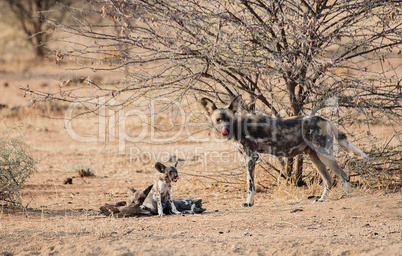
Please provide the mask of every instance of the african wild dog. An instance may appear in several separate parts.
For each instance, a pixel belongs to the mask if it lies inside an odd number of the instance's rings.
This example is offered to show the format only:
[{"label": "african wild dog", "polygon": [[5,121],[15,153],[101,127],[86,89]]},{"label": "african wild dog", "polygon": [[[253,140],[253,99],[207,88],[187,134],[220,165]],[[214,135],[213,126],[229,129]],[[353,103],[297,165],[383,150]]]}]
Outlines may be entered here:
[{"label": "african wild dog", "polygon": [[176,168],[178,162],[173,166],[166,166],[161,163],[155,163],[155,168],[162,174],[154,184],[151,190],[145,199],[141,207],[144,209],[149,211],[153,214],[157,214],[160,216],[165,216],[164,211],[167,207],[173,214],[178,214],[182,213],[177,210],[171,197],[171,181],[176,182],[179,178],[178,173]]},{"label": "african wild dog", "polygon": [[[136,190],[131,188],[132,195],[129,197],[127,201],[119,201],[114,204],[106,204],[100,207],[100,213],[107,216],[113,215],[113,216],[121,218],[123,217],[146,216],[158,214],[157,211],[150,212],[146,207],[142,205],[147,196],[148,196],[154,185],[153,183],[144,190]],[[186,199],[174,199],[173,201],[176,208],[182,215],[187,214],[199,214],[205,211],[206,209],[202,207],[202,199],[195,199],[190,198]],[[171,205],[168,204],[162,211],[166,214],[171,214],[172,210]]]},{"label": "african wild dog", "polygon": [[202,98],[200,102],[209,115],[213,125],[223,136],[232,141],[245,156],[246,164],[248,197],[247,201],[242,205],[246,207],[254,205],[255,186],[254,181],[254,170],[256,162],[259,158],[258,153],[266,153],[281,157],[293,157],[302,153],[308,155],[320,173],[325,183],[325,187],[321,197],[318,201],[324,201],[333,183],[333,181],[327,170],[328,167],[339,175],[342,180],[345,190],[348,190],[350,183],[349,175],[342,170],[332,155],[333,137],[336,137],[341,147],[354,154],[367,158],[368,156],[348,142],[345,134],[338,133],[337,129],[332,126],[330,122],[318,116],[303,116],[288,118],[275,118],[263,115],[245,114],[237,113],[241,102],[241,96],[237,96],[227,108],[217,108],[214,102],[207,98]]},{"label": "african wild dog", "polygon": [[126,201],[119,201],[114,204],[106,204],[100,207],[100,213],[107,216],[113,215],[120,218],[125,217],[130,217],[142,215],[152,215],[152,213],[141,207],[144,201],[154,185],[151,185],[144,190],[140,190],[134,191],[132,189],[133,195]]}]

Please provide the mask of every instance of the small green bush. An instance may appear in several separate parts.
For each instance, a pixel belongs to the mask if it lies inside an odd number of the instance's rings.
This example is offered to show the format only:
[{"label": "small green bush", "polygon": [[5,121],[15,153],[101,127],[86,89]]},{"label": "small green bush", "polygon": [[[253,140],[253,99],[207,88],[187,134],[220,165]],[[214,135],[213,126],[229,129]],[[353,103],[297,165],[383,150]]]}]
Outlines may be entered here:
[{"label": "small green bush", "polygon": [[31,157],[29,153],[29,147],[19,139],[13,138],[9,138],[3,134],[1,134],[0,143],[0,203],[9,203],[17,205],[21,205],[20,195],[19,192],[21,187],[28,177],[36,171],[35,165],[37,161]]}]

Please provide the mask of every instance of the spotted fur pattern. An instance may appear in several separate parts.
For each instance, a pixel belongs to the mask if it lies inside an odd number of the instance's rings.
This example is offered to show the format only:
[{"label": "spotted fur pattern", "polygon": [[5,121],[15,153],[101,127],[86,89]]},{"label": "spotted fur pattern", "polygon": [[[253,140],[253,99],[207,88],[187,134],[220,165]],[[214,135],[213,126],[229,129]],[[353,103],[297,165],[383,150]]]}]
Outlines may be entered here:
[{"label": "spotted fur pattern", "polygon": [[177,163],[173,166],[166,166],[161,163],[157,162],[155,165],[155,167],[161,174],[157,181],[153,185],[151,190],[145,199],[143,203],[142,208],[148,210],[153,214],[157,214],[160,216],[164,216],[164,208],[170,207],[171,212],[175,214],[181,214],[176,208],[172,199],[171,194],[171,183],[176,182],[179,178],[177,170]]},{"label": "spotted fur pattern", "polygon": [[253,206],[255,193],[254,174],[255,164],[259,157],[258,153],[266,153],[280,157],[293,157],[300,154],[308,155],[321,175],[325,183],[325,187],[322,196],[318,201],[324,201],[333,183],[333,181],[327,170],[327,166],[336,173],[342,180],[346,191],[350,185],[350,180],[349,175],[342,170],[332,155],[332,151],[335,137],[339,141],[339,145],[352,153],[364,157],[368,156],[348,142],[345,134],[339,133],[335,127],[327,120],[318,116],[303,116],[288,118],[276,118],[264,115],[244,114],[238,112],[241,101],[241,96],[237,96],[227,108],[217,108],[214,102],[207,98],[202,98],[200,102],[209,115],[213,126],[225,137],[232,142],[244,154],[246,164],[247,180],[248,200],[242,205],[245,207]]}]

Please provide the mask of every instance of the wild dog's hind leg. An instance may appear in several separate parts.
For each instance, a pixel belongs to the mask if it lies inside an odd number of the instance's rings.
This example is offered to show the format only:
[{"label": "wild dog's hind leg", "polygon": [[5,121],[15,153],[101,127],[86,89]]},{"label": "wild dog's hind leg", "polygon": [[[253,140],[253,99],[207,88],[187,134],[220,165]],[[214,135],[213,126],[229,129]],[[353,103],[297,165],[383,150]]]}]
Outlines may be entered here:
[{"label": "wild dog's hind leg", "polygon": [[318,153],[317,154],[318,156],[321,161],[322,162],[338,175],[341,178],[343,185],[345,193],[346,191],[347,193],[350,188],[350,176],[337,164],[336,160],[332,156],[328,156]]},{"label": "wild dog's hind leg", "polygon": [[318,171],[322,177],[325,183],[324,188],[324,190],[321,197],[316,201],[320,202],[323,202],[326,198],[333,183],[332,177],[329,174],[325,165],[320,159],[315,151],[311,150],[310,149],[309,156],[311,160],[317,168]]},{"label": "wild dog's hind leg", "polygon": [[246,203],[243,203],[242,207],[249,207],[253,206],[254,202],[254,196],[256,192],[255,188],[255,184],[254,180],[255,176],[255,164],[259,157],[258,154],[250,153],[249,154],[245,154],[246,165],[247,179],[247,185],[248,197]]}]

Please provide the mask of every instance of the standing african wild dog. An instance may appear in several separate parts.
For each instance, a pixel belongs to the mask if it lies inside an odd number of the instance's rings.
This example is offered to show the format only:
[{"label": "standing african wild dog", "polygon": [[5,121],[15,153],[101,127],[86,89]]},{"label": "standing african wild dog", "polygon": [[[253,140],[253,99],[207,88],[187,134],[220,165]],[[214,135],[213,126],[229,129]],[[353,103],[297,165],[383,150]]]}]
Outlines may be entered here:
[{"label": "standing african wild dog", "polygon": [[328,167],[340,176],[346,191],[350,185],[350,180],[349,175],[342,170],[332,155],[333,141],[333,137],[336,137],[341,147],[354,154],[366,158],[368,156],[348,142],[345,134],[339,133],[336,128],[332,126],[330,122],[318,116],[303,116],[288,118],[275,118],[263,115],[245,114],[239,114],[238,111],[241,101],[241,96],[237,96],[227,108],[217,108],[214,102],[207,98],[202,98],[200,102],[209,115],[213,126],[225,137],[233,142],[244,155],[246,164],[248,197],[247,201],[242,205],[246,207],[254,205],[255,186],[254,181],[254,170],[256,162],[259,158],[258,153],[266,153],[281,157],[293,157],[302,153],[308,155],[320,173],[325,183],[325,187],[321,197],[318,201],[324,201],[333,183],[333,181],[327,170]]},{"label": "standing african wild dog", "polygon": [[176,182],[179,178],[178,173],[176,168],[178,162],[173,166],[166,166],[159,162],[155,163],[155,167],[161,174],[161,175],[152,187],[151,191],[149,193],[145,199],[141,207],[144,209],[149,211],[153,214],[159,214],[159,216],[165,215],[164,211],[167,207],[172,213],[177,214],[182,213],[177,210],[171,197],[171,181]]}]

